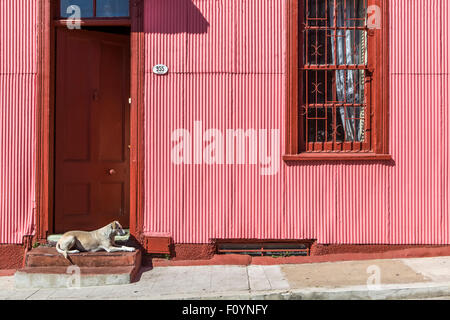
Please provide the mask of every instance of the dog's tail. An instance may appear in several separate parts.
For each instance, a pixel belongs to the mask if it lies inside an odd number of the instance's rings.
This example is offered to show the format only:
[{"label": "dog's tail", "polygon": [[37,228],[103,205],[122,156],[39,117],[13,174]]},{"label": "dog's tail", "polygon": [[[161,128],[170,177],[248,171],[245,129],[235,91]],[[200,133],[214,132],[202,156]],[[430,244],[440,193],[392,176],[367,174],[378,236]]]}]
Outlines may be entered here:
[{"label": "dog's tail", "polygon": [[57,241],[56,248],[57,252],[58,252],[63,255],[66,259],[68,259],[67,252],[61,249],[60,247],[60,243],[58,242]]}]

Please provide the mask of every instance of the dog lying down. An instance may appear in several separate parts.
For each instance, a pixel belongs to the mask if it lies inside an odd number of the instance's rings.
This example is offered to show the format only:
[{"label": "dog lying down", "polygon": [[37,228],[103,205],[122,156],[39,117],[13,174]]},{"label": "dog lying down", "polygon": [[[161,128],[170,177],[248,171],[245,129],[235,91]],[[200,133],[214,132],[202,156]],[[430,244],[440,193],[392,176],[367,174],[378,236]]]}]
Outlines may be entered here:
[{"label": "dog lying down", "polygon": [[127,251],[135,251],[134,247],[120,246],[116,245],[114,239],[116,235],[124,236],[125,232],[118,221],[114,221],[104,227],[90,232],[82,231],[70,231],[65,233],[58,241],[55,249],[67,259],[69,254],[77,253],[81,251],[94,252],[104,250],[108,252]]}]

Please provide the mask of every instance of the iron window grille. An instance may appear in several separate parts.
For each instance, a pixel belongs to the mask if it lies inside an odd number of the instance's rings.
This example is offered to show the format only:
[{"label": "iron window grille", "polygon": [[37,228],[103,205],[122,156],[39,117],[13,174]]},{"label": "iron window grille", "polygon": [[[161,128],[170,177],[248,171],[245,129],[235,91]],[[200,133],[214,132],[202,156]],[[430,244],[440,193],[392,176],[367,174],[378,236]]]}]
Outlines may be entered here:
[{"label": "iron window grille", "polygon": [[[323,154],[366,153],[387,155],[387,88],[388,65],[387,60],[387,0],[290,0],[288,7],[288,92],[286,160],[299,158],[295,155],[318,153]],[[376,28],[370,24],[378,18],[382,27]]]}]

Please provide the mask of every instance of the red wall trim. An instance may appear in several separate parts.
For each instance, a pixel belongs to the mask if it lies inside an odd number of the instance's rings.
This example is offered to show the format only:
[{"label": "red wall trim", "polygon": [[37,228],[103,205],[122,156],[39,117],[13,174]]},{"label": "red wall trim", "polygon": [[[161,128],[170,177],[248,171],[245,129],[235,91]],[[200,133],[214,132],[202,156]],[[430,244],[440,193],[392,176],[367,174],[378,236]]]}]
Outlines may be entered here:
[{"label": "red wall trim", "polygon": [[131,164],[130,177],[131,181],[130,188],[130,233],[142,242],[141,235],[143,231],[144,207],[144,135],[143,131],[144,127],[144,96],[145,74],[145,49],[144,26],[144,0],[133,0],[131,10],[132,25],[131,28],[131,94],[132,100],[130,120],[131,118]]},{"label": "red wall trim", "polygon": [[51,0],[39,0],[38,35],[38,49],[37,88],[36,92],[37,96],[36,117],[37,121],[36,128],[36,212],[37,229],[36,236],[39,239],[45,239],[48,231],[53,229],[52,220],[48,218],[52,217],[52,191],[52,170],[49,169],[52,167],[50,154],[52,154],[51,148],[52,144],[51,133],[51,116],[50,112],[52,103],[51,84],[51,61],[50,57],[51,31],[51,27],[50,23],[51,19]]}]

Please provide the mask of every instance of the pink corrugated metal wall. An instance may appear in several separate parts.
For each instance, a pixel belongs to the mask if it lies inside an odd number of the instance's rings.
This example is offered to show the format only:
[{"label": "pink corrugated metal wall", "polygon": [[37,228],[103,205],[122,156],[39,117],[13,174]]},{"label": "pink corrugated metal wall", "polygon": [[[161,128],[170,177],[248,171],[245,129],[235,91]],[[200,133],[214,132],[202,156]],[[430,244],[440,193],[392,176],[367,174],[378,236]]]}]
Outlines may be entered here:
[{"label": "pink corrugated metal wall", "polygon": [[[302,165],[288,166],[282,162],[278,174],[273,176],[260,176],[260,165],[176,165],[171,162],[171,132],[182,127],[193,133],[194,121],[202,121],[203,129],[215,128],[223,132],[227,129],[280,129],[282,150],[284,150],[284,132],[286,27],[285,0],[256,1],[252,0],[147,0],[145,13],[146,45],[146,173],[145,232],[169,232],[177,243],[205,243],[215,238],[316,239],[321,243],[402,244],[450,244],[449,189],[449,53],[450,45],[449,22],[450,6],[447,0],[390,0],[390,146],[394,164],[371,163],[309,163]],[[170,67],[170,75],[158,77],[151,72],[152,66],[162,62]]]},{"label": "pink corrugated metal wall", "polygon": [[[282,151],[284,149],[285,61],[286,35],[285,0],[146,0],[145,27],[147,48],[146,65],[146,177],[144,230],[150,232],[170,232],[177,243],[203,243],[215,238],[240,238],[317,239],[321,243],[388,243],[395,244],[450,243],[449,139],[450,135],[449,94],[450,6],[447,0],[390,0],[390,146],[394,161],[393,165],[360,163],[310,163],[289,167],[282,162],[278,174],[271,176],[260,176],[261,165],[175,165],[171,163],[172,130],[183,128],[193,132],[194,121],[202,121],[203,129],[280,129]],[[36,1],[22,0],[0,0],[0,243],[21,243],[23,235],[33,233],[36,55]],[[151,71],[153,64],[164,63],[170,67],[168,76],[156,76]]]},{"label": "pink corrugated metal wall", "polygon": [[36,41],[37,1],[23,0],[0,0],[0,243],[21,243],[24,235],[31,234],[34,230],[34,214],[33,216],[35,177],[35,99],[36,77]]}]

